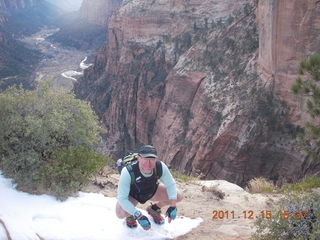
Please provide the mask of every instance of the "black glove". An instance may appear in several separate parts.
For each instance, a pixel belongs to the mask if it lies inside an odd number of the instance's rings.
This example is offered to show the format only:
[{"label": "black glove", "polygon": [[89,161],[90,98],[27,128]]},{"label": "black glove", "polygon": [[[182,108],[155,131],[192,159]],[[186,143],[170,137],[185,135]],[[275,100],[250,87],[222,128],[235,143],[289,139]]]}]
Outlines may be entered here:
[{"label": "black glove", "polygon": [[175,206],[171,206],[167,209],[166,214],[167,217],[168,215],[168,221],[169,223],[176,218],[177,212],[177,208]]},{"label": "black glove", "polygon": [[136,220],[137,220],[141,227],[145,230],[149,230],[151,228],[151,224],[148,218],[139,211],[137,211],[134,215]]}]

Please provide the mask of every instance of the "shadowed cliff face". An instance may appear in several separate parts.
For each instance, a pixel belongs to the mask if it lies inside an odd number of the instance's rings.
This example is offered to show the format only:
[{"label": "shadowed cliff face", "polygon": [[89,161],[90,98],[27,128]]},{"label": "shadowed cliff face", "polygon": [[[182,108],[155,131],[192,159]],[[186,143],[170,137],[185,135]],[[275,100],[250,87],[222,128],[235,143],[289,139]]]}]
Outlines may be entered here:
[{"label": "shadowed cliff face", "polygon": [[[283,9],[271,1],[260,1],[259,5],[249,0],[227,2],[220,0],[194,1],[170,0],[154,1],[125,1],[119,10],[109,19],[109,41],[96,58],[94,66],[86,72],[83,81],[78,83],[76,90],[79,96],[90,100],[108,128],[108,145],[110,152],[116,155],[122,151],[136,148],[141,143],[152,143],[157,147],[160,158],[168,164],[182,172],[196,175],[201,174],[203,178],[224,179],[241,185],[254,176],[263,175],[274,179],[299,177],[303,174],[301,170],[305,157],[298,152],[295,136],[299,130],[294,121],[290,122],[291,106],[275,87],[276,82],[268,77],[260,67],[264,65],[292,64],[283,62],[271,63],[267,52],[276,44],[267,42],[276,34],[267,27],[271,16],[275,29],[278,21],[282,21]],[[289,38],[295,29],[291,29],[284,32],[278,31],[276,40]],[[319,18],[315,8],[306,7],[315,18]],[[302,15],[296,16],[302,21],[307,21]],[[294,9],[299,9],[297,0]],[[289,10],[287,18],[291,14],[296,14]],[[310,38],[316,32],[312,29]],[[307,50],[301,50],[304,55]]]},{"label": "shadowed cliff face", "polygon": [[0,0],[0,25],[2,28],[7,21],[7,17],[11,14],[15,12],[23,10],[25,8],[33,6],[35,4],[40,2],[42,0],[14,0],[8,1],[4,0]]},{"label": "shadowed cliff face", "polygon": [[107,23],[109,18],[112,14],[120,5],[122,1],[123,0],[83,0],[80,10],[80,18],[83,20],[87,21],[88,23],[95,24],[103,26],[106,26]]},{"label": "shadowed cliff face", "polygon": [[111,15],[121,4],[122,0],[83,0],[79,12],[70,16],[65,20],[60,28],[60,31],[49,38],[54,42],[57,42],[64,46],[71,47],[78,49],[84,50],[95,51],[105,44],[107,37],[107,24],[108,20]]}]

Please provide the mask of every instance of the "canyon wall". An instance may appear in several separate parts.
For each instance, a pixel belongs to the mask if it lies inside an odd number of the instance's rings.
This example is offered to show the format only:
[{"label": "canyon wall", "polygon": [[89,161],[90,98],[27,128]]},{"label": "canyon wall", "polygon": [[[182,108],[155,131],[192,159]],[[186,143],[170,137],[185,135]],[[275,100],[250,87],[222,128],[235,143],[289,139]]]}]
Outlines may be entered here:
[{"label": "canyon wall", "polygon": [[16,11],[22,10],[23,9],[29,6],[33,6],[35,4],[40,2],[41,0],[0,0],[0,26],[3,26],[7,21],[7,16]]},{"label": "canyon wall", "polygon": [[7,12],[5,13],[10,13],[10,11],[17,10],[19,10],[25,8],[29,6],[33,6],[35,4],[40,2],[42,0],[0,0],[0,13]]},{"label": "canyon wall", "polygon": [[109,18],[114,11],[119,7],[122,1],[123,0],[83,0],[80,10],[80,18],[92,24],[98,24],[96,25],[106,26],[107,23]]},{"label": "canyon wall", "polygon": [[33,88],[35,83],[32,79],[32,75],[41,57],[40,53],[34,49],[30,49],[16,39],[25,35],[29,35],[37,31],[45,25],[48,25],[56,20],[53,19],[58,15],[58,12],[43,0],[0,0],[0,91],[1,91],[12,85],[21,85],[27,88]]},{"label": "canyon wall", "polygon": [[261,77],[267,80],[272,86],[276,95],[290,106],[291,113],[288,116],[288,121],[302,126],[306,121],[310,120],[307,114],[305,114],[304,103],[298,98],[293,96],[290,87],[294,83],[297,76],[297,69],[301,60],[305,59],[309,54],[320,53],[320,2],[315,0],[298,1],[300,0],[284,1],[273,0],[269,1],[259,1],[258,15],[259,31],[259,69],[262,74]]},{"label": "canyon wall", "polygon": [[317,1],[263,0],[257,1],[245,0],[228,2],[221,0],[174,0],[142,0],[123,2],[120,8],[110,17],[108,33],[109,40],[96,57],[94,66],[86,71],[83,80],[77,83],[76,92],[80,97],[90,100],[107,127],[108,151],[117,158],[121,152],[134,149],[143,143],[151,143],[157,147],[160,158],[173,168],[190,175],[198,175],[207,179],[224,179],[242,185],[255,176],[265,176],[275,180],[299,178],[305,174],[304,169],[306,156],[299,148],[296,136],[301,130],[301,124],[306,121],[302,101],[290,93],[290,87],[296,76],[295,71],[301,59],[311,53],[319,50],[319,7]]}]

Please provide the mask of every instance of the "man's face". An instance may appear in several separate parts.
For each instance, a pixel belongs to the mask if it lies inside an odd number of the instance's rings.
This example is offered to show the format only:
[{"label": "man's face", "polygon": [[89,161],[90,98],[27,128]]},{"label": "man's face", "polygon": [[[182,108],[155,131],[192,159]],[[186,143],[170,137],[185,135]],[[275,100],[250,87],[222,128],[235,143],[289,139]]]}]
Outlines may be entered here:
[{"label": "man's face", "polygon": [[154,168],[155,168],[156,162],[156,158],[148,157],[149,158],[144,158],[140,156],[138,156],[138,160],[140,169],[142,172],[142,173],[146,174],[150,174],[152,173]]}]

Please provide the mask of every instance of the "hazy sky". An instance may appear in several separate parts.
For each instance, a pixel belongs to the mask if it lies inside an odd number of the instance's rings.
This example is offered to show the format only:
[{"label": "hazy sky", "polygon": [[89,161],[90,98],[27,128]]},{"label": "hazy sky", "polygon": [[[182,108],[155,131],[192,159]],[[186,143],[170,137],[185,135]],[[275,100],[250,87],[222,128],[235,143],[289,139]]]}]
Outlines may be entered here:
[{"label": "hazy sky", "polygon": [[81,6],[82,0],[45,0],[47,1],[55,5],[56,5],[62,9],[66,11],[74,11],[79,10],[80,6]]}]

